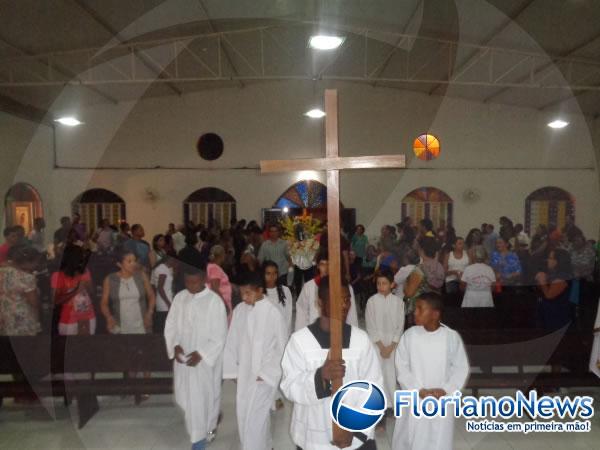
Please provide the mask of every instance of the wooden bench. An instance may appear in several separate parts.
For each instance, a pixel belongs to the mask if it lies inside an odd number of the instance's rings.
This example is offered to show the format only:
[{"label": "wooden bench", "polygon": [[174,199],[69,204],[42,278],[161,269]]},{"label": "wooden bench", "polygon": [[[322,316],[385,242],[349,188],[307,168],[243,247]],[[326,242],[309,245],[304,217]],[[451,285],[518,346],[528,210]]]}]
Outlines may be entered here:
[{"label": "wooden bench", "polygon": [[[24,337],[0,337],[0,374],[22,374],[24,379],[0,382],[0,396],[6,397],[33,392],[39,397],[71,397],[77,399],[80,429],[99,409],[96,395],[117,395],[168,394],[173,392],[172,363],[167,358],[163,335],[98,335],[91,336],[54,337],[46,336]],[[472,373],[467,386],[476,396],[481,389],[519,389],[600,386],[600,380],[587,370],[592,340],[591,332],[584,334],[559,332],[548,334],[538,330],[475,330],[460,331],[467,348],[471,366],[481,368],[481,373]],[[89,379],[61,380],[50,378],[63,373],[82,374],[93,374]],[[560,365],[563,369],[562,373],[541,372],[529,366],[546,366],[550,364]],[[132,372],[153,372],[153,378],[130,378],[123,375]],[[514,368],[514,373],[497,373],[498,368]]]}]

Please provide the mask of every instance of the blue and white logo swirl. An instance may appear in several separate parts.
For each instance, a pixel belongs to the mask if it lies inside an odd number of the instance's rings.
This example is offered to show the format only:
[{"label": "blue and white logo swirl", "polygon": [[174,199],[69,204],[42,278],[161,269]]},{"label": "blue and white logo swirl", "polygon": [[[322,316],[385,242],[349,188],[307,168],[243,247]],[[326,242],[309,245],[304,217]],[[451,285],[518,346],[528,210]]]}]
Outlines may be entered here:
[{"label": "blue and white logo swirl", "polygon": [[335,423],[342,428],[348,431],[355,432],[364,431],[374,426],[384,415],[386,408],[386,398],[381,388],[376,384],[366,381],[356,381],[348,383],[341,388],[334,396],[331,403],[331,416]]}]

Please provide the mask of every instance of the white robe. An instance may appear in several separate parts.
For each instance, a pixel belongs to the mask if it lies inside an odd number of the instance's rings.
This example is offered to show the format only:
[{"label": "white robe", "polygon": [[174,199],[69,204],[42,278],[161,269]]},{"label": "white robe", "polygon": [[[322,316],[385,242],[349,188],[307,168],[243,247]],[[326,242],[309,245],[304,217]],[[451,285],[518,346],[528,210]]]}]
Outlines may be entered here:
[{"label": "white robe", "polygon": [[[365,315],[366,325],[366,329],[373,344],[379,341],[385,346],[389,346],[392,342],[399,343],[404,330],[405,315],[403,300],[395,295],[391,294],[386,297],[379,293],[372,296],[367,302]],[[389,408],[393,407],[393,399],[396,388],[396,372],[395,367],[394,352],[392,352],[389,358],[382,358],[378,347],[374,345],[378,357],[381,362],[384,380],[384,388],[387,399]]]},{"label": "white robe", "polygon": [[[407,330],[402,337],[395,356],[398,381],[403,390],[441,388],[450,396],[466,384],[470,369],[465,349],[460,334],[442,324],[436,331],[428,332],[423,326],[415,326]],[[402,415],[397,419],[393,436],[393,450],[451,450],[453,446],[454,416],[430,418],[414,417],[406,407]]]},{"label": "white robe", "polygon": [[186,355],[196,350],[203,359],[196,367],[189,367],[182,363],[174,361],[174,391],[176,404],[184,410],[186,427],[192,443],[205,439],[212,428],[215,404],[218,412],[218,399],[220,399],[220,385],[214,384],[215,373],[219,373],[227,332],[227,314],[221,298],[209,289],[204,289],[201,293],[193,294],[186,290],[182,291],[175,296],[166,320],[164,334],[169,358],[174,358],[174,347],[179,344]]},{"label": "white robe", "polygon": [[[312,279],[305,283],[297,300],[296,305],[296,313],[295,330],[297,331],[313,323],[320,315],[320,309],[318,305],[318,287],[314,279]],[[348,286],[351,294],[351,305],[347,316],[346,323],[356,327],[358,327],[358,319],[354,291],[352,286]]]},{"label": "white robe", "polygon": [[[281,361],[288,336],[288,329],[285,325],[280,310],[265,297],[253,306],[245,303],[238,304],[234,310],[225,348],[223,372],[223,378],[237,379],[236,412],[242,450],[263,450],[272,448],[272,439],[270,421],[270,411],[281,376]],[[259,376],[263,381],[256,381]]]},{"label": "white robe", "polygon": [[[597,331],[594,335],[592,350],[590,357],[589,370],[597,376],[600,377],[600,368],[597,366],[600,362],[600,331]],[[599,302],[598,309],[594,329],[600,328],[600,299]]]},{"label": "white robe", "polygon": [[281,304],[277,291],[277,288],[266,289],[266,293],[269,300],[273,304],[279,309],[282,314],[285,324],[288,330],[288,335],[291,333],[292,329],[293,298],[290,289],[286,286],[282,286],[283,291],[285,299],[285,305]]},{"label": "white robe", "polygon": [[492,292],[492,286],[496,281],[496,277],[494,271],[489,265],[482,263],[475,263],[466,267],[460,280],[466,284],[466,289],[462,303],[462,307],[494,307]]},{"label": "white robe", "polygon": [[[330,349],[322,347],[309,329],[305,327],[291,335],[282,362],[283,374],[281,388],[285,396],[294,403],[291,426],[291,437],[295,444],[306,450],[332,450],[338,448],[331,445],[332,435],[332,426],[330,412],[331,397],[318,399],[315,389],[315,373],[325,362]],[[383,379],[379,361],[367,334],[357,327],[352,327],[349,348],[342,349],[342,357],[346,364],[346,375],[343,381],[368,380],[381,386]],[[359,439],[354,438],[352,444],[348,449],[355,449],[363,445]],[[374,427],[364,433],[372,440],[374,433]]]}]

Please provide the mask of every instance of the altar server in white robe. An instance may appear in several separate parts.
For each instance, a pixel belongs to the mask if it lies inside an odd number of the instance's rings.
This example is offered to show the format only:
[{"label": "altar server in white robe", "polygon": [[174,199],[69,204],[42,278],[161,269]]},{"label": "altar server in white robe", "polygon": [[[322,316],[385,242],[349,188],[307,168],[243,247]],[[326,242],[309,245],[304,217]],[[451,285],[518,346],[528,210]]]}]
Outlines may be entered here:
[{"label": "altar server in white robe", "polygon": [[279,309],[281,313],[288,331],[288,336],[291,332],[293,307],[293,300],[291,292],[289,288],[279,282],[279,275],[278,266],[275,262],[267,260],[262,264],[262,269],[265,291],[268,299]]},{"label": "altar server in white robe", "polygon": [[461,275],[460,279],[461,285],[466,288],[462,304],[463,309],[473,307],[477,308],[486,307],[494,307],[492,292],[492,288],[496,281],[495,271],[488,265],[485,262],[487,258],[487,254],[483,247],[475,247],[474,257],[475,263],[467,266]]},{"label": "altar server in white robe", "polygon": [[388,400],[388,408],[393,408],[393,399],[396,386],[395,352],[404,330],[405,315],[403,300],[392,293],[394,275],[388,270],[383,270],[376,276],[377,294],[373,295],[367,302],[365,315],[367,332],[374,345],[382,366],[385,393]]},{"label": "altar server in white robe", "polygon": [[223,377],[227,379],[237,379],[236,412],[242,450],[264,450],[272,448],[270,412],[281,377],[281,361],[288,336],[288,329],[285,324],[280,310],[269,301],[264,294],[262,276],[258,273],[253,272],[244,275],[240,281],[240,293],[243,300],[234,310],[225,348]]},{"label": "altar server in white robe", "polygon": [[176,295],[166,320],[164,334],[169,358],[174,359],[174,391],[176,403],[184,411],[186,428],[190,436],[193,450],[204,450],[211,426],[211,418],[214,414],[215,399],[220,397],[220,385],[216,386],[214,380],[217,364],[221,364],[227,333],[227,312],[219,296],[205,286],[205,273],[199,269],[188,267],[184,276],[185,289]]},{"label": "altar server in white robe", "polygon": [[[297,331],[304,327],[313,323],[320,315],[320,311],[318,301],[318,290],[322,279],[328,275],[328,255],[326,250],[322,248],[317,257],[318,276],[305,283],[297,300],[296,305],[296,313],[295,330]],[[358,319],[354,291],[351,286],[348,286],[351,298],[351,303],[347,318],[346,323],[358,328]]]},{"label": "altar server in white robe", "polygon": [[[321,315],[312,324],[297,331],[292,335],[286,347],[282,363],[283,373],[281,387],[285,396],[294,403],[291,426],[292,441],[300,448],[306,450],[329,450],[339,448],[357,449],[363,445],[363,440],[373,441],[374,426],[359,437],[344,431],[342,441],[332,445],[332,422],[330,414],[331,380],[341,377],[344,383],[357,380],[365,380],[376,383],[381,386],[383,380],[380,363],[377,357],[375,349],[364,331],[347,323],[343,324],[343,339],[342,360],[329,360],[330,336],[329,279],[325,276],[320,283],[318,293]],[[349,286],[342,286],[342,317],[346,317],[351,306]]]},{"label": "altar server in white robe", "polygon": [[[441,297],[437,293],[428,292],[418,297],[414,314],[416,324],[403,334],[395,355],[398,382],[403,390],[417,390],[420,398],[433,397],[439,398],[447,395],[451,395],[463,388],[469,375],[469,365],[465,349],[460,334],[440,323],[443,305]],[[429,418],[413,416],[408,408],[403,408],[401,416],[397,419],[393,436],[392,450],[451,450],[453,446],[454,416]]]},{"label": "altar server in white robe", "polygon": [[596,319],[593,331],[594,333],[594,337],[589,367],[591,372],[600,378],[600,299],[599,301]]}]

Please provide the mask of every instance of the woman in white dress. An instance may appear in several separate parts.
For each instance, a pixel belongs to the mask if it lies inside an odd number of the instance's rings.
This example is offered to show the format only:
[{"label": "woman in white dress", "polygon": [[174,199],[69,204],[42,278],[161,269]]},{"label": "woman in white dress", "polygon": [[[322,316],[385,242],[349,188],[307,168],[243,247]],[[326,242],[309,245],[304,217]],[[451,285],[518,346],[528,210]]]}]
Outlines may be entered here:
[{"label": "woman in white dress", "polygon": [[461,277],[461,284],[465,289],[465,294],[462,303],[462,308],[473,308],[494,307],[492,292],[492,288],[496,281],[495,271],[489,265],[485,264],[487,258],[487,254],[483,248],[479,247],[474,251],[475,263],[466,267]]},{"label": "woman in white dress", "polygon": [[470,263],[469,257],[465,248],[465,240],[461,237],[457,237],[451,251],[448,252],[445,256],[443,264],[446,276],[445,279],[445,288],[446,294],[454,300],[452,303],[458,305],[459,300],[458,296],[460,291],[460,279],[465,269]]}]

